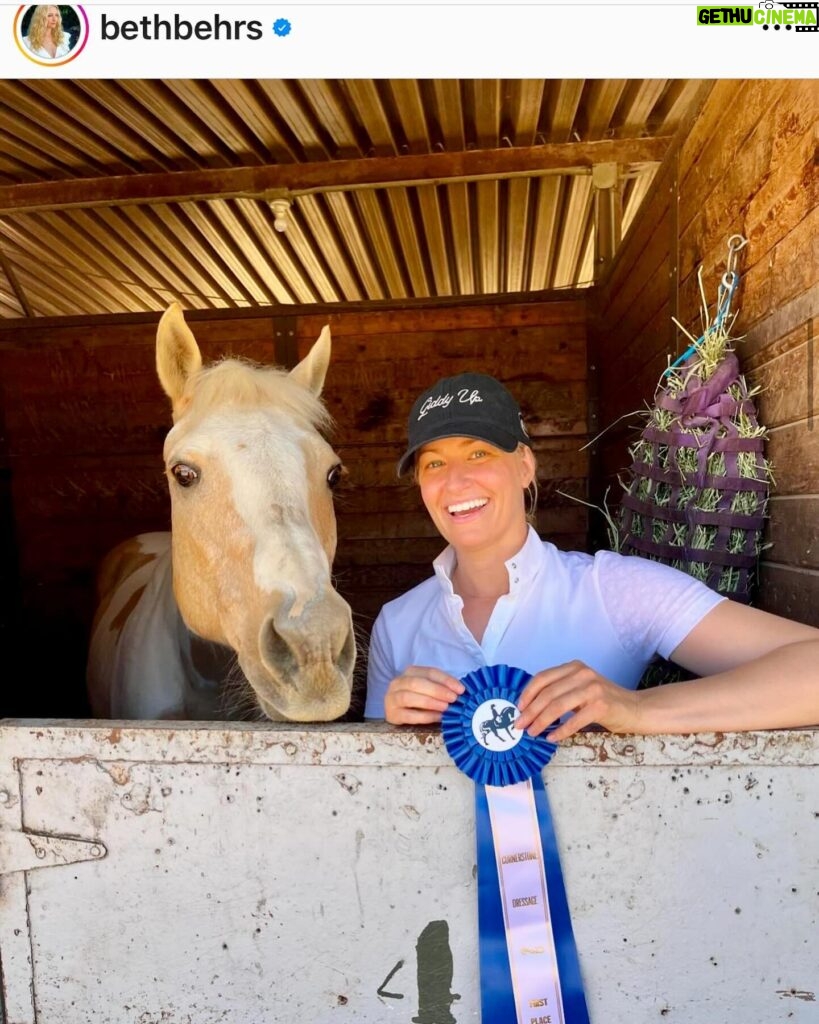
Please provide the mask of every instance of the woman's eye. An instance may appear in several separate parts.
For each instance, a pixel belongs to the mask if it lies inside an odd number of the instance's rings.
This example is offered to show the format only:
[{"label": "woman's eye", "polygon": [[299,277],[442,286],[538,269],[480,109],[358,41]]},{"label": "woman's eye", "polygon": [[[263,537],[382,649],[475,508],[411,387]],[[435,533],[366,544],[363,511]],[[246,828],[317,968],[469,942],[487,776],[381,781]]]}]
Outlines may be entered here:
[{"label": "woman's eye", "polygon": [[421,467],[423,471],[439,468],[444,463],[440,460],[430,460],[430,461],[423,463]]},{"label": "woman's eye", "polygon": [[199,480],[199,471],[190,465],[182,463],[178,463],[172,467],[171,472],[174,478],[181,487],[186,488],[190,487]]},{"label": "woman's eye", "polygon": [[342,464],[338,463],[330,469],[327,475],[327,480],[328,486],[332,489],[334,489],[344,476],[345,471]]},{"label": "woman's eye", "polygon": [[479,450],[475,450],[470,454],[470,458],[474,459],[478,459],[486,457],[488,453],[484,450],[480,449]]}]

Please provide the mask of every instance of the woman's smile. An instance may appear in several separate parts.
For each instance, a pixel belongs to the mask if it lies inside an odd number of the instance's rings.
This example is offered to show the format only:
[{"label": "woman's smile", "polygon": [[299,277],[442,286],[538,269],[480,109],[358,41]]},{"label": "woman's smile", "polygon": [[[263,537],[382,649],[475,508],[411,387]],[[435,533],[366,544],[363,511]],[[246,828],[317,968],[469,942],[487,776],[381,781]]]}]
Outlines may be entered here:
[{"label": "woman's smile", "polygon": [[489,499],[485,498],[477,498],[464,501],[447,506],[447,512],[452,516],[458,518],[462,518],[470,513],[476,512],[487,505]]}]

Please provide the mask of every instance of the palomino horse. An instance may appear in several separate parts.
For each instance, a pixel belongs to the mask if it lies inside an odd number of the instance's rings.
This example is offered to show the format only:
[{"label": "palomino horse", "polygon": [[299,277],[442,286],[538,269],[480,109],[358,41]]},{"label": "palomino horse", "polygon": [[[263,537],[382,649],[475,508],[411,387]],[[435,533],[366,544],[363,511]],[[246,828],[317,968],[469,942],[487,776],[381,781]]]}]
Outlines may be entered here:
[{"label": "palomino horse", "polygon": [[308,354],[291,372],[228,359],[203,369],[199,348],[178,304],[173,304],[160,319],[157,336],[157,367],[160,383],[172,402],[174,423],[163,448],[171,496],[172,532],[144,534],[122,544],[105,558],[99,575],[99,606],[94,622],[88,664],[89,691],[94,715],[109,718],[230,718],[224,699],[225,670],[252,688],[253,703],[271,720],[324,721],[340,717],[349,708],[355,652],[350,608],[333,588],[330,569],[337,545],[332,489],[343,472],[339,459],[319,432],[330,420],[320,398],[332,346],[327,326]]}]

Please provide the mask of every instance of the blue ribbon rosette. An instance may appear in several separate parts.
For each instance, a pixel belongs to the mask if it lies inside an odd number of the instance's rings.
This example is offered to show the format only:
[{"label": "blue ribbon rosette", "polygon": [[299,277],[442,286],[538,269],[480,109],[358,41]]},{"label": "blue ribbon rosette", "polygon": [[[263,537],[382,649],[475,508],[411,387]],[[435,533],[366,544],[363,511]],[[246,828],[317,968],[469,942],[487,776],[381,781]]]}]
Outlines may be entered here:
[{"label": "blue ribbon rosette", "polygon": [[475,781],[480,965],[482,1021],[497,1024],[590,1024],[552,820],[541,773],[558,747],[541,736],[534,737],[515,729],[516,703],[530,676],[521,669],[499,664],[479,669],[461,678],[466,690],[442,715],[442,732],[446,748],[458,768]]}]

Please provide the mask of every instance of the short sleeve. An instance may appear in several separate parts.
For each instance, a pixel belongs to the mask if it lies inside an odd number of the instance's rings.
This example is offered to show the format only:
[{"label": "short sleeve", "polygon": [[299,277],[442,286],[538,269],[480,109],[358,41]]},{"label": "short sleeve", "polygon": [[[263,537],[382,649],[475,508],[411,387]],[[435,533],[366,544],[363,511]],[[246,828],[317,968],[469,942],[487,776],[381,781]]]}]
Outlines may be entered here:
[{"label": "short sleeve", "polygon": [[596,557],[600,593],[606,612],[622,646],[629,655],[648,661],[658,654],[667,659],[709,611],[726,599],[688,574],[661,563],[639,556],[625,556],[602,551]]},{"label": "short sleeve", "polygon": [[381,719],[385,717],[384,700],[388,686],[397,673],[392,663],[391,650],[383,608],[375,621],[370,638],[367,677],[367,693],[364,714],[365,718]]}]

